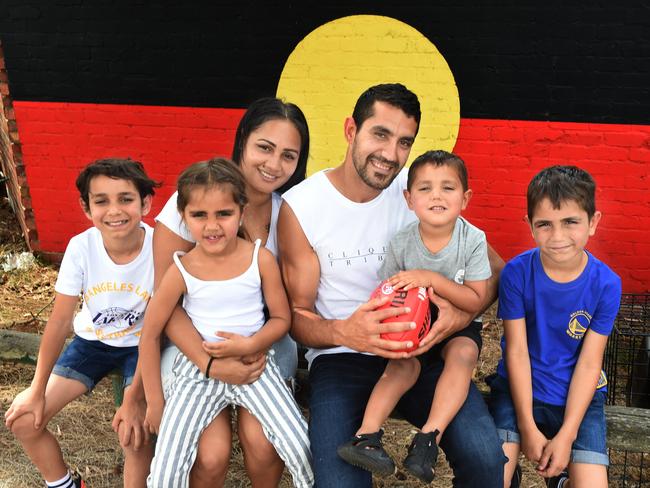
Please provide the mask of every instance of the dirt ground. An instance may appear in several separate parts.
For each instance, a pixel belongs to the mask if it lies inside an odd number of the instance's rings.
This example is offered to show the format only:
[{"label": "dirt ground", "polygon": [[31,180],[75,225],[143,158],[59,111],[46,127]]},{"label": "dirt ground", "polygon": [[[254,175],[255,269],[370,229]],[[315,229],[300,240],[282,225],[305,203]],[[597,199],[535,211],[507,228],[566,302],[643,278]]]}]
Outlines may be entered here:
[{"label": "dirt ground", "polygon": [[[110,424],[114,411],[111,380],[103,380],[92,394],[72,403],[51,421],[49,427],[61,444],[66,460],[72,468],[78,470],[92,488],[111,488],[121,486],[122,455]],[[37,332],[42,332],[52,305],[57,267],[37,261],[30,269],[3,272],[0,267],[0,328]],[[3,423],[0,427],[0,448],[3,460],[0,464],[0,488],[29,488],[42,486],[41,478]],[[28,387],[34,372],[34,366],[0,363],[0,410],[4,413],[17,393]],[[484,331],[484,346],[475,379],[480,383],[485,376],[493,372],[500,355],[498,342],[501,332],[492,310],[486,315],[488,325]],[[4,199],[0,204],[0,264],[9,254],[25,251],[25,246],[8,203]],[[390,420],[385,427],[386,450],[398,461],[405,457],[406,449],[415,430],[405,421]],[[245,475],[241,451],[235,441],[226,487],[232,488],[250,486]],[[414,487],[424,485],[400,471],[394,476],[375,480],[375,487]],[[438,488],[450,487],[452,476],[443,454],[438,461],[436,479],[431,486]],[[545,486],[525,462],[523,487],[530,488]],[[286,472],[280,486],[291,487],[290,477]]]}]

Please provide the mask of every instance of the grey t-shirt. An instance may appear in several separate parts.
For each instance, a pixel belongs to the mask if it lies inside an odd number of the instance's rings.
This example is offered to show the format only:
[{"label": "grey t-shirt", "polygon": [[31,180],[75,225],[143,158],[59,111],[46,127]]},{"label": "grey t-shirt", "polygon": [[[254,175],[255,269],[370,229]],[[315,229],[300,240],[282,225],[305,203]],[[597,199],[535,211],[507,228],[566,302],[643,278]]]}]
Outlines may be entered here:
[{"label": "grey t-shirt", "polygon": [[469,281],[476,281],[488,279],[491,275],[491,271],[487,253],[487,244],[485,233],[461,217],[458,217],[450,242],[441,250],[435,254],[430,252],[423,243],[418,227],[418,221],[409,224],[399,231],[392,239],[383,264],[378,273],[380,279],[384,280],[402,270],[423,269],[437,272],[459,284]]}]

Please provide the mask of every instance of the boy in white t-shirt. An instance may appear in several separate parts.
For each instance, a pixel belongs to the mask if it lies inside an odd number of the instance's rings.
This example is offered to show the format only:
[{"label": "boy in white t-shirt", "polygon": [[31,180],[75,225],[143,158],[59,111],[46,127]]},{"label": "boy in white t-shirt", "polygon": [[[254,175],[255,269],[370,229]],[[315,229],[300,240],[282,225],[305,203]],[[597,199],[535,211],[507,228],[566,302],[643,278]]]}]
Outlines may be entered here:
[{"label": "boy in white t-shirt", "polygon": [[[48,487],[70,488],[86,486],[79,476],[69,471],[56,438],[46,428],[49,420],[66,405],[83,394],[90,392],[99,380],[117,368],[124,376],[124,403],[114,423],[121,420],[118,430],[125,457],[124,487],[145,486],[152,452],[134,406],[144,398],[140,375],[134,379],[138,357],[138,343],[145,309],[153,289],[152,229],[140,220],[149,212],[156,183],[147,176],[141,163],[127,159],[105,159],[92,162],[77,176],[76,185],[80,193],[80,206],[94,226],[71,239],[64,255],[55,287],[56,294],[53,308],[42,337],[35,374],[30,387],[19,394],[5,414],[6,425],[21,443],[26,453],[43,476]],[[69,346],[61,353],[74,318],[75,335]],[[83,302],[81,311],[75,316],[80,296]]]}]

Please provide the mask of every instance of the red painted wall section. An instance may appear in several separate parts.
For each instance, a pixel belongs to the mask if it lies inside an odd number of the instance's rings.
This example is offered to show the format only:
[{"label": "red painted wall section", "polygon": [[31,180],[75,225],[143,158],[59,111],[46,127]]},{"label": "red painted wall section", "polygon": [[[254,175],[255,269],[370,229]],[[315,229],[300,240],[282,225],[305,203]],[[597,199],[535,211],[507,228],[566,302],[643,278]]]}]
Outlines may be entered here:
[{"label": "red painted wall section", "polygon": [[476,225],[485,230],[489,241],[506,260],[534,245],[529,228],[523,219],[526,213],[526,189],[531,178],[542,168],[555,164],[576,165],[590,172],[597,183],[596,204],[603,216],[595,235],[589,242],[588,249],[615,270],[622,278],[624,292],[650,292],[650,137],[650,126],[563,123],[463,119],[455,150],[466,162],[469,170],[470,187],[475,191],[465,214]]},{"label": "red painted wall section", "polygon": [[[597,181],[597,206],[604,214],[595,237],[589,242],[589,249],[622,276],[624,292],[650,292],[650,170],[650,126],[590,124],[462,119],[455,151],[467,162],[473,196],[465,215],[486,232],[490,242],[506,260],[534,245],[528,228],[523,220],[526,210],[525,194],[527,185],[534,174],[544,167],[555,164],[575,164],[589,171]],[[217,155],[230,155],[234,132],[243,110],[54,103],[14,102],[39,238],[39,250],[62,253],[71,236],[87,228],[88,222],[79,209],[74,182],[79,169],[92,160],[107,156],[130,157],[142,161],[153,178],[165,182],[158,192],[148,222],[152,220],[173,190],[179,171],[190,163]]]},{"label": "red painted wall section", "polygon": [[21,136],[25,164],[39,238],[38,250],[50,252],[63,252],[70,237],[86,229],[89,224],[79,207],[75,181],[78,173],[88,162],[105,157],[129,157],[141,161],[152,178],[163,183],[163,187],[157,190],[151,214],[145,219],[149,224],[173,191],[179,171],[191,163],[218,155],[230,155],[237,125],[244,111],[239,109],[214,109],[152,106],[106,105],[66,103],[14,102],[16,117]]}]

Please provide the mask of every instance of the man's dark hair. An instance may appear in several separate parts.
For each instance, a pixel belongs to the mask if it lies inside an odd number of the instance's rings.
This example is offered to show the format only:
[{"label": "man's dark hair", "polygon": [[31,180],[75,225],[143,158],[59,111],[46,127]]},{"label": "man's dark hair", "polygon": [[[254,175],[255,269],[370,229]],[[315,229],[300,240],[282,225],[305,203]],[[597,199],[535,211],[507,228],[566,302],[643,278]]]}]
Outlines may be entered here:
[{"label": "man's dark hair", "polygon": [[133,182],[138,191],[142,201],[147,196],[155,194],[154,188],[159,187],[161,184],[148,177],[141,162],[135,161],[130,159],[112,158],[108,158],[95,161],[89,164],[81,171],[76,180],[76,186],[80,194],[85,210],[89,210],[89,193],[90,183],[93,178],[99,176],[105,176],[115,179],[122,179]]},{"label": "man's dark hair", "polygon": [[528,218],[532,222],[535,210],[544,197],[549,199],[554,209],[559,209],[562,203],[569,201],[574,201],[588,214],[589,220],[595,215],[595,182],[589,173],[575,166],[564,166],[556,165],[542,170],[533,178],[528,187],[527,194],[527,212]]},{"label": "man's dark hair", "polygon": [[408,116],[414,118],[417,124],[416,135],[419,127],[421,116],[420,104],[417,96],[403,85],[398,83],[380,84],[369,88],[361,94],[355,105],[352,116],[358,129],[361,127],[364,121],[373,116],[375,102],[384,102],[402,110]]},{"label": "man's dark hair", "polygon": [[452,153],[442,150],[432,150],[424,153],[416,158],[410,166],[407,181],[407,188],[410,192],[416,177],[418,170],[426,164],[431,164],[437,167],[447,165],[456,171],[463,187],[463,192],[468,191],[468,178],[466,166],[463,160],[458,156]]}]

